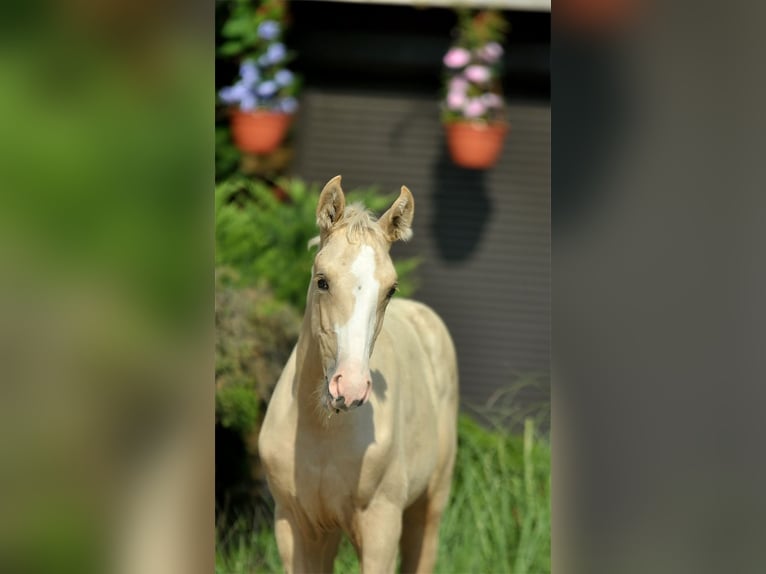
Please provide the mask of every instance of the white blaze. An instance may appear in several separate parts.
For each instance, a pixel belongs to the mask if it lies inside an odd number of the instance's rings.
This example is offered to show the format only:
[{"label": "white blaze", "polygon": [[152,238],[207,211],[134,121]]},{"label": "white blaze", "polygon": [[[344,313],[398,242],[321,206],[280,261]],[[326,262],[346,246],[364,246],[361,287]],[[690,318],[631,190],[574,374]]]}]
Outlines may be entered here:
[{"label": "white blaze", "polygon": [[353,288],[354,302],[352,313],[347,323],[343,326],[335,325],[338,349],[338,366],[343,365],[348,362],[356,363],[363,368],[367,368],[370,351],[376,320],[379,289],[379,283],[375,278],[375,252],[369,245],[363,245],[351,266],[351,271],[356,280]]}]

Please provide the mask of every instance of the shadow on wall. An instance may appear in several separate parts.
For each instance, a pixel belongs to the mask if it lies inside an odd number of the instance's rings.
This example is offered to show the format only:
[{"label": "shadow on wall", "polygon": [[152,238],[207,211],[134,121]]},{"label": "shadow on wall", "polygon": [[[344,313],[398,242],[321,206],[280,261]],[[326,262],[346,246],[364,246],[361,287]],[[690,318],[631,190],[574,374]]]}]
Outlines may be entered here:
[{"label": "shadow on wall", "polygon": [[433,200],[434,209],[431,229],[439,253],[442,259],[453,262],[465,261],[478,249],[490,215],[491,203],[488,195],[485,171],[461,168],[453,163],[445,144],[442,144],[440,155],[434,167],[435,190]]}]

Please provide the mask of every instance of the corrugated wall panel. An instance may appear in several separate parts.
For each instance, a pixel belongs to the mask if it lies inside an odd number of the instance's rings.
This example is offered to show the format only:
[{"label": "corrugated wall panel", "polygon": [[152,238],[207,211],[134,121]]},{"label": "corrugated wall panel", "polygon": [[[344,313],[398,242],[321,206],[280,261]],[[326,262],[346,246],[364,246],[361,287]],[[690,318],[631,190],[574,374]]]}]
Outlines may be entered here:
[{"label": "corrugated wall panel", "polygon": [[346,189],[374,185],[392,193],[405,183],[414,193],[416,204],[413,241],[394,246],[393,256],[419,255],[423,260],[419,272],[421,287],[416,297],[432,306],[445,320],[458,347],[463,401],[480,405],[499,388],[507,387],[520,375],[549,372],[550,329],[550,105],[546,102],[515,102],[510,108],[512,129],[498,166],[486,172],[459,169],[448,158],[435,99],[415,93],[382,93],[308,88],[304,94],[301,114],[296,125],[296,155],[292,170],[308,180],[323,181],[342,173]]}]

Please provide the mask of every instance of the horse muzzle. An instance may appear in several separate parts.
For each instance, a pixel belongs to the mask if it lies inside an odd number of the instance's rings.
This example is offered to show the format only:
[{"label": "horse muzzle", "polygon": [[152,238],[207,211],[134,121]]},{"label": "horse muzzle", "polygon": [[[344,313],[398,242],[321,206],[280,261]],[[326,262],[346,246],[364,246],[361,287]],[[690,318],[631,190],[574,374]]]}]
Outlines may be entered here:
[{"label": "horse muzzle", "polygon": [[369,398],[372,386],[371,377],[369,369],[357,370],[339,368],[328,381],[328,390],[327,405],[331,410],[340,411],[348,411],[364,404]]}]

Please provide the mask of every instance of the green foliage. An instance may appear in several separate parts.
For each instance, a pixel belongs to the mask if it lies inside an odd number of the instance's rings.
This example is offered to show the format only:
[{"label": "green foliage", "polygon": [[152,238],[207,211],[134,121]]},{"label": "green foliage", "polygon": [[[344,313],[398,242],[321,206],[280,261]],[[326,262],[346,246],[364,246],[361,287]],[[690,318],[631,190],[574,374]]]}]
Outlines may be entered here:
[{"label": "green foliage", "polygon": [[535,437],[535,426],[530,419],[525,423],[523,436],[500,431],[487,431],[464,414],[459,420],[459,449],[453,485],[453,495],[442,525],[438,566],[449,564],[451,572],[512,572],[516,574],[550,572],[550,449],[546,442]]},{"label": "green foliage", "polygon": [[217,182],[235,174],[239,166],[240,158],[240,153],[232,141],[228,123],[221,123],[216,125],[215,130],[215,177]]},{"label": "green foliage", "polygon": [[[319,233],[316,226],[316,207],[320,189],[319,184],[308,184],[299,179],[281,179],[273,186],[264,181],[236,177],[220,183],[215,192],[216,234],[216,265],[235,268],[241,277],[241,285],[267,285],[278,299],[292,305],[303,312],[314,252],[308,248],[308,242]],[[347,192],[347,202],[360,201],[375,213],[381,213],[395,200],[395,195],[381,196],[373,188]],[[415,288],[413,273],[418,263],[414,258],[394,262],[399,275],[400,295],[410,296]],[[278,198],[284,193],[285,200]]]},{"label": "green foliage", "polygon": [[235,272],[225,269],[219,269],[216,274],[215,312],[216,332],[215,378],[216,386],[216,419],[222,426],[245,433],[251,429],[261,411],[260,404],[267,401],[282,369],[298,337],[301,319],[298,313],[288,304],[276,300],[269,290],[262,287],[236,286],[239,279]]},{"label": "green foliage", "polygon": [[484,9],[480,10],[472,10],[465,8],[457,9],[458,23],[453,33],[455,37],[455,45],[471,50],[479,49],[491,42],[503,43],[511,26],[499,10]]},{"label": "green foliage", "polygon": [[[483,573],[544,574],[550,571],[550,444],[537,435],[532,419],[526,421],[521,435],[499,430],[486,430],[465,414],[460,416],[458,428],[459,446],[451,497],[441,525],[439,552],[435,572],[452,573]],[[239,528],[218,535],[216,574],[264,573],[282,571],[272,528],[255,528],[241,523]],[[354,573],[360,570],[352,547],[345,539],[335,563],[335,573]]]},{"label": "green foliage", "polygon": [[221,36],[226,39],[218,48],[218,52],[221,56],[247,58],[257,58],[263,55],[267,41],[259,37],[258,28],[265,22],[270,21],[284,24],[287,17],[287,0],[231,0],[230,5],[230,14],[221,29]]},{"label": "green foliage", "polygon": [[221,426],[243,432],[247,432],[252,429],[257,421],[260,410],[260,400],[249,386],[244,384],[240,385],[224,387],[216,392],[216,416]]}]

